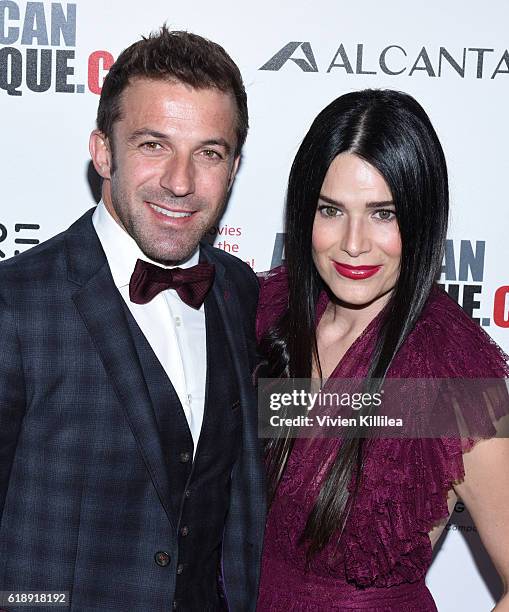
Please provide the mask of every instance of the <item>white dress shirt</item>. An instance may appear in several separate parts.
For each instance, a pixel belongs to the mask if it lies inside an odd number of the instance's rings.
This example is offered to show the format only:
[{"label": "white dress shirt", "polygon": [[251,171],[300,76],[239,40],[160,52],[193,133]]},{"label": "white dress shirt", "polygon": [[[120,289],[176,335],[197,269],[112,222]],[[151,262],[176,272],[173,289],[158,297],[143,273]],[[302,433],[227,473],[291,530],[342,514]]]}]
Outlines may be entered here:
[{"label": "white dress shirt", "polygon": [[[143,305],[132,303],[129,297],[129,281],[138,259],[161,265],[145,256],[131,236],[115,221],[101,200],[94,212],[92,221],[106,256],[115,284],[170,380],[179,398],[186,417],[196,451],[204,414],[206,370],[206,334],[204,304],[198,311],[182,302],[175,290],[166,290],[160,293],[148,303]],[[185,262],[178,267],[185,268],[198,264],[199,254],[198,250]]]}]

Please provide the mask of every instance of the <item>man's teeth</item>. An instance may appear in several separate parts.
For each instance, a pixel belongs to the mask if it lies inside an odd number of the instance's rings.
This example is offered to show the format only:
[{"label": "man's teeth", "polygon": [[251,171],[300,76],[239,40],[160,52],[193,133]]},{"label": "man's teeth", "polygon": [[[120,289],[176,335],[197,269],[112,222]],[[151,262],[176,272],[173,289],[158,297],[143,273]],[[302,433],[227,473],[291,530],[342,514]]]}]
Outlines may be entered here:
[{"label": "man's teeth", "polygon": [[151,203],[150,204],[150,205],[154,210],[167,216],[173,218],[180,218],[187,217],[191,216],[192,212],[175,212],[166,210]]}]

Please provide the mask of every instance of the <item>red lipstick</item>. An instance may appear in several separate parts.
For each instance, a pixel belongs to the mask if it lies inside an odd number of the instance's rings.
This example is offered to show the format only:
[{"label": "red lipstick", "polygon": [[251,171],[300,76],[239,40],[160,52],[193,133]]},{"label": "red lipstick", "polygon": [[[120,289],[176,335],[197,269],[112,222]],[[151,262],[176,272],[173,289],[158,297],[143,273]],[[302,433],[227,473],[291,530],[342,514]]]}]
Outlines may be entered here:
[{"label": "red lipstick", "polygon": [[377,273],[381,269],[382,265],[372,266],[353,266],[333,261],[333,265],[336,270],[340,275],[350,279],[359,280],[365,279],[369,278]]}]

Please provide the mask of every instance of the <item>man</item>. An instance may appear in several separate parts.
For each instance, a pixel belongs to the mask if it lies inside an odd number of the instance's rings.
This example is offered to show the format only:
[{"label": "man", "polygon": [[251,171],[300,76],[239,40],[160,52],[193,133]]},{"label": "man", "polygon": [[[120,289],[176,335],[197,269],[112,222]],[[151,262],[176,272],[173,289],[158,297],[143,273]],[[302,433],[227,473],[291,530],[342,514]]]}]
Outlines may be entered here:
[{"label": "man", "polygon": [[193,34],[163,30],[134,44],[123,52],[106,77],[99,105],[97,126],[90,138],[91,159],[103,180],[102,201],[62,234],[0,266],[0,330],[3,348],[0,363],[0,591],[68,592],[71,611],[161,612],[176,609],[202,612],[219,609],[226,602],[230,611],[255,610],[264,513],[264,490],[256,427],[256,404],[250,374],[254,365],[254,320],[258,284],[251,270],[236,258],[199,242],[218,218],[236,173],[247,130],[246,96],[238,68],[220,46]]}]

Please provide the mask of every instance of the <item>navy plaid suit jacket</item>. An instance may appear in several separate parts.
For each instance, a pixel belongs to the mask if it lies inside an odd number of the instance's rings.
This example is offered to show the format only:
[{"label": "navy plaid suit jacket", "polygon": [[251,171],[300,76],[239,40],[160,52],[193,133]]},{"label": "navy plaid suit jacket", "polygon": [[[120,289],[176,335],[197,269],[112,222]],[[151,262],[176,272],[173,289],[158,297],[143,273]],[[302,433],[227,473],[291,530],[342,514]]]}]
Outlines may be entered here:
[{"label": "navy plaid suit jacket", "polygon": [[[116,289],[88,212],[63,233],[0,266],[0,590],[70,591],[72,611],[159,612],[170,610],[175,586],[177,547],[176,518],[170,504],[171,491],[154,414],[133,341],[129,333],[120,295]],[[223,536],[223,578],[230,611],[239,612],[255,610],[265,508],[263,472],[257,436],[256,401],[250,377],[255,358],[254,327],[257,291],[256,278],[245,264],[221,251],[202,244],[202,254],[217,267],[213,290],[222,314],[226,337],[234,358],[242,411],[242,451],[232,473],[230,505]],[[155,552],[167,551],[171,562],[164,568],[154,563]]]}]

